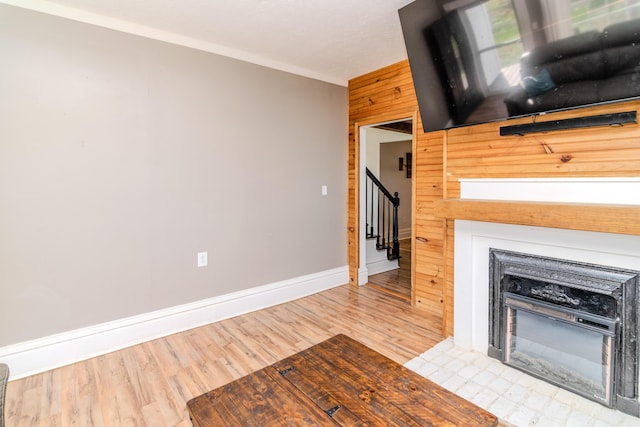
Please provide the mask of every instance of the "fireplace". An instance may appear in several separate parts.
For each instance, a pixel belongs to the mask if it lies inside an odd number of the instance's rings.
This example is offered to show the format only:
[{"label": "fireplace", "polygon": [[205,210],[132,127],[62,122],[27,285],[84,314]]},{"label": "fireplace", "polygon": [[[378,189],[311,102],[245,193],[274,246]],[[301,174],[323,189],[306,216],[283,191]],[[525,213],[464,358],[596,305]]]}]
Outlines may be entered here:
[{"label": "fireplace", "polygon": [[[482,221],[456,220],[454,238],[453,340],[457,347],[487,354],[504,349],[507,327],[511,326],[510,345],[514,342],[518,350],[527,349],[521,344],[532,341],[537,343],[537,350],[531,350],[530,356],[538,357],[541,348],[554,346],[546,338],[536,341],[532,331],[538,329],[537,322],[560,322],[557,318],[566,317],[574,319],[561,334],[589,337],[582,357],[592,363],[583,376],[597,384],[598,401],[638,417],[640,413],[638,393],[639,383],[637,368],[629,360],[638,357],[638,320],[624,311],[623,306],[633,307],[631,292],[640,292],[628,284],[610,285],[608,290],[594,293],[601,296],[599,304],[610,308],[595,314],[589,312],[590,308],[578,307],[581,314],[572,312],[575,308],[563,306],[559,309],[558,302],[529,297],[555,294],[555,299],[575,298],[567,292],[567,288],[580,289],[577,283],[558,284],[548,280],[531,290],[531,282],[527,282],[523,292],[511,292],[505,302],[504,290],[497,307],[489,303],[492,295],[497,292],[489,282],[491,249],[508,253],[525,254],[529,261],[535,258],[540,259],[565,261],[579,269],[585,266],[599,266],[625,272],[640,270],[640,236],[498,223],[488,218]],[[640,178],[583,179],[469,179],[460,181],[461,199],[488,200],[621,204],[639,205]],[[502,344],[495,345],[494,333],[499,327],[505,333]],[[523,361],[514,358],[511,352],[508,360],[512,367]],[[547,309],[554,309],[549,317],[539,313]],[[521,273],[513,274],[523,284]],[[574,348],[570,348],[566,357],[576,357],[570,355]],[[612,302],[616,316],[611,316]],[[533,377],[542,376],[534,372],[530,372]],[[502,360],[502,352],[495,356]],[[588,327],[590,321],[597,323]],[[636,325],[628,324],[631,319]]]},{"label": "fireplace", "polygon": [[638,289],[640,273],[636,271],[501,250],[491,248],[489,252],[489,355],[513,367],[610,407],[615,407],[627,413],[638,414],[638,347],[636,338],[638,330]]}]

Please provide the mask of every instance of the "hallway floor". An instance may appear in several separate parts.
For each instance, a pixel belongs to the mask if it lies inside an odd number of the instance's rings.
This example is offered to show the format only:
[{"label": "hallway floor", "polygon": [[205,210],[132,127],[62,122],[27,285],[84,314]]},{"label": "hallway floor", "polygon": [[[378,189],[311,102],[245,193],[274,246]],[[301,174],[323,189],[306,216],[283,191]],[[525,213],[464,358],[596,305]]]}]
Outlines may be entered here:
[{"label": "hallway floor", "polygon": [[400,245],[400,255],[399,264],[400,268],[390,271],[369,276],[368,286],[379,290],[407,301],[411,301],[411,239],[404,239],[399,241]]}]

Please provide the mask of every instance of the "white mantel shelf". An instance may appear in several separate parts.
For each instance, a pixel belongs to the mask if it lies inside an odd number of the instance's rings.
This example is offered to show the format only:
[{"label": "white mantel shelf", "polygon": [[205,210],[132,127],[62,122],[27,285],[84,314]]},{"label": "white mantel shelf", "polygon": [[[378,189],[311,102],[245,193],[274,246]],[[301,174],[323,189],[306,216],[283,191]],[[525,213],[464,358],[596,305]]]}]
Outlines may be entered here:
[{"label": "white mantel shelf", "polygon": [[635,235],[640,235],[640,205],[591,204],[587,203],[532,202],[524,201],[460,199],[445,199],[435,202],[435,215],[441,218],[523,225],[565,229]]}]

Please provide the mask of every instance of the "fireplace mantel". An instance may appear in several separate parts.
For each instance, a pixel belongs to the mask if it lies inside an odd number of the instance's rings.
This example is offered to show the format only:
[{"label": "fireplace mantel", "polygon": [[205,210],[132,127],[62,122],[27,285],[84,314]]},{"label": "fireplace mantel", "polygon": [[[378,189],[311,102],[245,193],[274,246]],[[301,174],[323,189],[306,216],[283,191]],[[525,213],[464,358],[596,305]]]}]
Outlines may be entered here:
[{"label": "fireplace mantel", "polygon": [[581,203],[537,202],[505,200],[449,199],[444,199],[435,202],[435,215],[441,218],[523,225],[586,231],[603,232],[632,235],[640,235],[640,205],[624,205]]}]

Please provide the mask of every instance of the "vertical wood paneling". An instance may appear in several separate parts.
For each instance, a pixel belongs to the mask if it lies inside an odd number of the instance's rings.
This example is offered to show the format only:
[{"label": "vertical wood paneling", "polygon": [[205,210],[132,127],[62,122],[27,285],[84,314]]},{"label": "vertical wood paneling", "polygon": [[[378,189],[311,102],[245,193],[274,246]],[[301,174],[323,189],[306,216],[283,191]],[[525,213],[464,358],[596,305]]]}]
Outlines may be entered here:
[{"label": "vertical wood paneling", "polygon": [[[442,317],[443,336],[453,335],[453,285],[454,221],[435,217],[433,202],[445,198],[458,198],[460,193],[459,179],[464,178],[599,177],[640,176],[640,125],[634,124],[617,127],[598,127],[501,137],[499,131],[501,126],[532,122],[532,118],[523,118],[464,127],[424,134],[407,60],[351,80],[349,84],[349,132],[348,231],[350,276],[352,284],[357,284],[358,256],[358,151],[356,129],[360,126],[416,115],[414,158],[413,205],[413,304],[432,314]],[[548,114],[536,120],[554,120],[625,111],[637,111],[640,107],[640,100]]]},{"label": "vertical wood paneling", "polygon": [[444,267],[443,263],[444,223],[442,219],[434,217],[432,205],[434,200],[443,199],[443,153],[442,138],[444,133],[424,133],[419,113],[408,61],[403,61],[353,79],[349,83],[348,210],[348,253],[350,272],[350,283],[356,286],[359,260],[359,205],[358,177],[359,173],[359,139],[357,134],[360,126],[401,119],[414,116],[414,130],[413,165],[414,177],[412,189],[414,206],[412,231],[412,272],[413,280],[412,301],[415,306],[441,318],[443,310]]},{"label": "vertical wood paneling", "polygon": [[349,97],[348,184],[348,218],[347,231],[350,284],[358,285],[359,249],[359,143],[359,127],[366,125],[395,120],[415,116],[417,109],[417,103],[413,88],[409,66],[407,60],[350,80],[348,89]]},{"label": "vertical wood paneling", "polygon": [[416,186],[414,235],[415,245],[416,261],[413,266],[415,274],[415,304],[431,313],[443,315],[444,265],[443,249],[444,250],[443,220],[433,215],[433,201],[443,198],[443,140],[444,132],[423,133],[421,121],[414,156],[416,160],[414,181]]},{"label": "vertical wood paneling", "polygon": [[[532,118],[522,118],[503,122],[490,123],[448,130],[445,156],[446,198],[457,198],[460,194],[459,179],[464,178],[604,177],[640,176],[640,125],[634,124],[612,127],[597,127],[529,134],[524,136],[499,136],[500,126],[531,122]],[[446,243],[446,280],[444,294],[445,304],[443,321],[445,334],[450,336],[453,332],[453,220],[448,220]],[[541,120],[549,121],[568,118],[628,111],[637,111],[640,107],[640,101],[626,102],[545,115]]]}]

